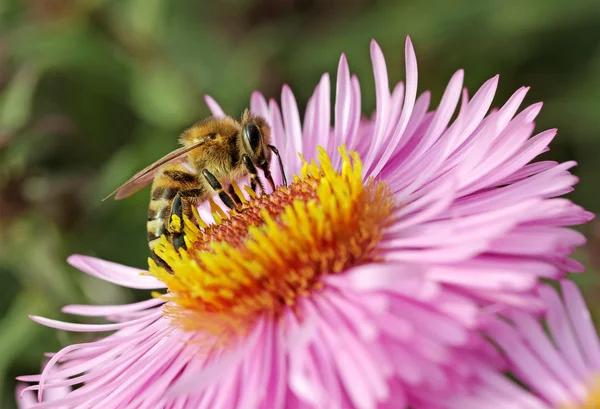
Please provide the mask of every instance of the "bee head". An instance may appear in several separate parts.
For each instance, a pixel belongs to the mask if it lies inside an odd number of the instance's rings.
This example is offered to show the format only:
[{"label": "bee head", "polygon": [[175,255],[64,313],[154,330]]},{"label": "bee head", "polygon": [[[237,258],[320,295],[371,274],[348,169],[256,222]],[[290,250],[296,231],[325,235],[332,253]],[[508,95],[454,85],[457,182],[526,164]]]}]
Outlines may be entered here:
[{"label": "bee head", "polygon": [[246,111],[242,118],[242,142],[244,146],[244,149],[256,166],[262,169],[268,168],[271,158],[271,152],[267,146],[271,143],[270,128],[265,119]]}]

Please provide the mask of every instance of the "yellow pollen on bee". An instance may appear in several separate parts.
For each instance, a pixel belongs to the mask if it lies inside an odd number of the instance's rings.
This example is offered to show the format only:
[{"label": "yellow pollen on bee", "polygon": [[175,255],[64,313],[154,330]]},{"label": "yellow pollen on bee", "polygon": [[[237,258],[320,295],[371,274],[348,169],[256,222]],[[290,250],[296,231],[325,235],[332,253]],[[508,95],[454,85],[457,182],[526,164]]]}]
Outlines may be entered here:
[{"label": "yellow pollen on bee", "polygon": [[168,227],[169,231],[174,232],[180,232],[182,229],[183,220],[177,215],[171,215],[171,216]]},{"label": "yellow pollen on bee", "polygon": [[[165,239],[156,244],[155,251],[170,267],[170,271],[158,266],[150,259],[150,273],[165,282],[169,293],[159,296],[169,301],[164,308],[165,314],[189,330],[203,330],[214,335],[225,337],[247,331],[259,316],[279,316],[287,309],[300,313],[296,308],[300,297],[308,297],[323,287],[321,276],[341,273],[349,268],[382,259],[376,246],[390,220],[394,207],[391,193],[384,182],[362,181],[362,164],[357,154],[341,147],[339,151],[342,159],[341,171],[336,171],[324,150],[319,147],[318,164],[304,162],[300,175],[288,187],[280,187],[268,195],[252,195],[228,215],[214,202],[209,203],[216,223],[206,225],[195,212],[196,224],[184,217],[184,231],[187,248],[178,251]],[[243,197],[238,186],[234,185],[239,197]]]}]

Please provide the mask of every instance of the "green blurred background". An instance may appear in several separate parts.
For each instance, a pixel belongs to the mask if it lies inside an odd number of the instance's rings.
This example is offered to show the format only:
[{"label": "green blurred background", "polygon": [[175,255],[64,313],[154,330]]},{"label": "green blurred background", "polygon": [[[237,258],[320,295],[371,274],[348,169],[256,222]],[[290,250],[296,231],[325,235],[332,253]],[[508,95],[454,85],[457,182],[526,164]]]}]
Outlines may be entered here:
[{"label": "green blurred background", "polygon": [[[363,91],[363,112],[371,112],[375,105],[368,41],[375,37],[384,50],[392,84],[404,78],[403,47],[406,33],[412,37],[418,55],[420,90],[431,89],[436,102],[455,69],[466,69],[466,84],[471,91],[496,73],[502,74],[496,105],[500,104],[520,85],[532,85],[527,102],[545,101],[537,130],[558,126],[560,131],[548,156],[559,160],[576,159],[580,164],[574,172],[583,179],[570,198],[598,214],[600,207],[600,1],[531,0],[475,1],[393,1],[341,0],[328,2],[287,0],[170,1],[166,0],[0,0],[0,317],[0,376],[3,380],[0,408],[13,408],[14,375],[38,372],[42,353],[88,337],[43,328],[29,321],[26,314],[41,314],[60,319],[60,306],[70,303],[120,303],[146,296],[97,281],[66,265],[65,258],[72,253],[81,253],[140,267],[146,264],[145,226],[147,193],[119,202],[100,199],[141,168],[174,148],[180,130],[209,114],[202,97],[208,93],[217,99],[226,111],[236,116],[248,105],[250,93],[257,88],[269,97],[279,97],[282,84],[290,83],[302,107],[324,71],[334,78],[340,54],[346,52],[352,70],[358,74]],[[594,310],[600,310],[597,274],[600,262],[600,226],[591,224],[583,228],[591,243],[576,256],[588,266],[587,274],[579,277]]]}]

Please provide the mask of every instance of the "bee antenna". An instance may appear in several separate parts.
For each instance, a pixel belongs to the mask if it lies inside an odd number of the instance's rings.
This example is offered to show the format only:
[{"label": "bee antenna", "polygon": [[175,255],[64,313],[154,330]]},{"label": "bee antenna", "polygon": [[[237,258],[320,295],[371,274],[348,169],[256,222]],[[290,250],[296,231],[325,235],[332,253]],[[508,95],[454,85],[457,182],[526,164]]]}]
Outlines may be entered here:
[{"label": "bee antenna", "polygon": [[282,177],[283,185],[287,187],[287,182],[285,173],[280,155],[278,150],[275,146],[271,145],[268,145],[268,148],[277,156],[281,173]]}]

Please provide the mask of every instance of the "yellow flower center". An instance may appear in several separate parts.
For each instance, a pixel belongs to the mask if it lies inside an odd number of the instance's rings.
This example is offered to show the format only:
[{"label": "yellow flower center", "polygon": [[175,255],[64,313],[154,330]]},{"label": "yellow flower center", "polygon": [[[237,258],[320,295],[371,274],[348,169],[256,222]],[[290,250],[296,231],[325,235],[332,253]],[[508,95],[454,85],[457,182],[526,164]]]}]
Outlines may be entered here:
[{"label": "yellow flower center", "polygon": [[288,308],[297,313],[296,304],[300,297],[307,297],[321,288],[320,276],[327,274],[338,274],[351,267],[380,260],[377,244],[389,222],[394,206],[391,193],[384,183],[371,180],[362,182],[362,165],[356,153],[348,154],[344,147],[339,149],[342,159],[342,171],[336,171],[324,150],[319,148],[318,159],[321,165],[304,163],[300,174],[289,187],[280,187],[270,194],[258,196],[248,189],[252,197],[228,215],[211,201],[215,224],[207,225],[196,215],[198,227],[188,219],[184,220],[187,249],[177,252],[164,237],[154,250],[171,268],[171,272],[159,267],[150,259],[150,273],[166,283],[169,291],[166,295],[158,295],[169,300],[164,309],[165,314],[190,330],[205,330],[212,335],[227,336],[246,332],[259,316],[279,316]]}]

